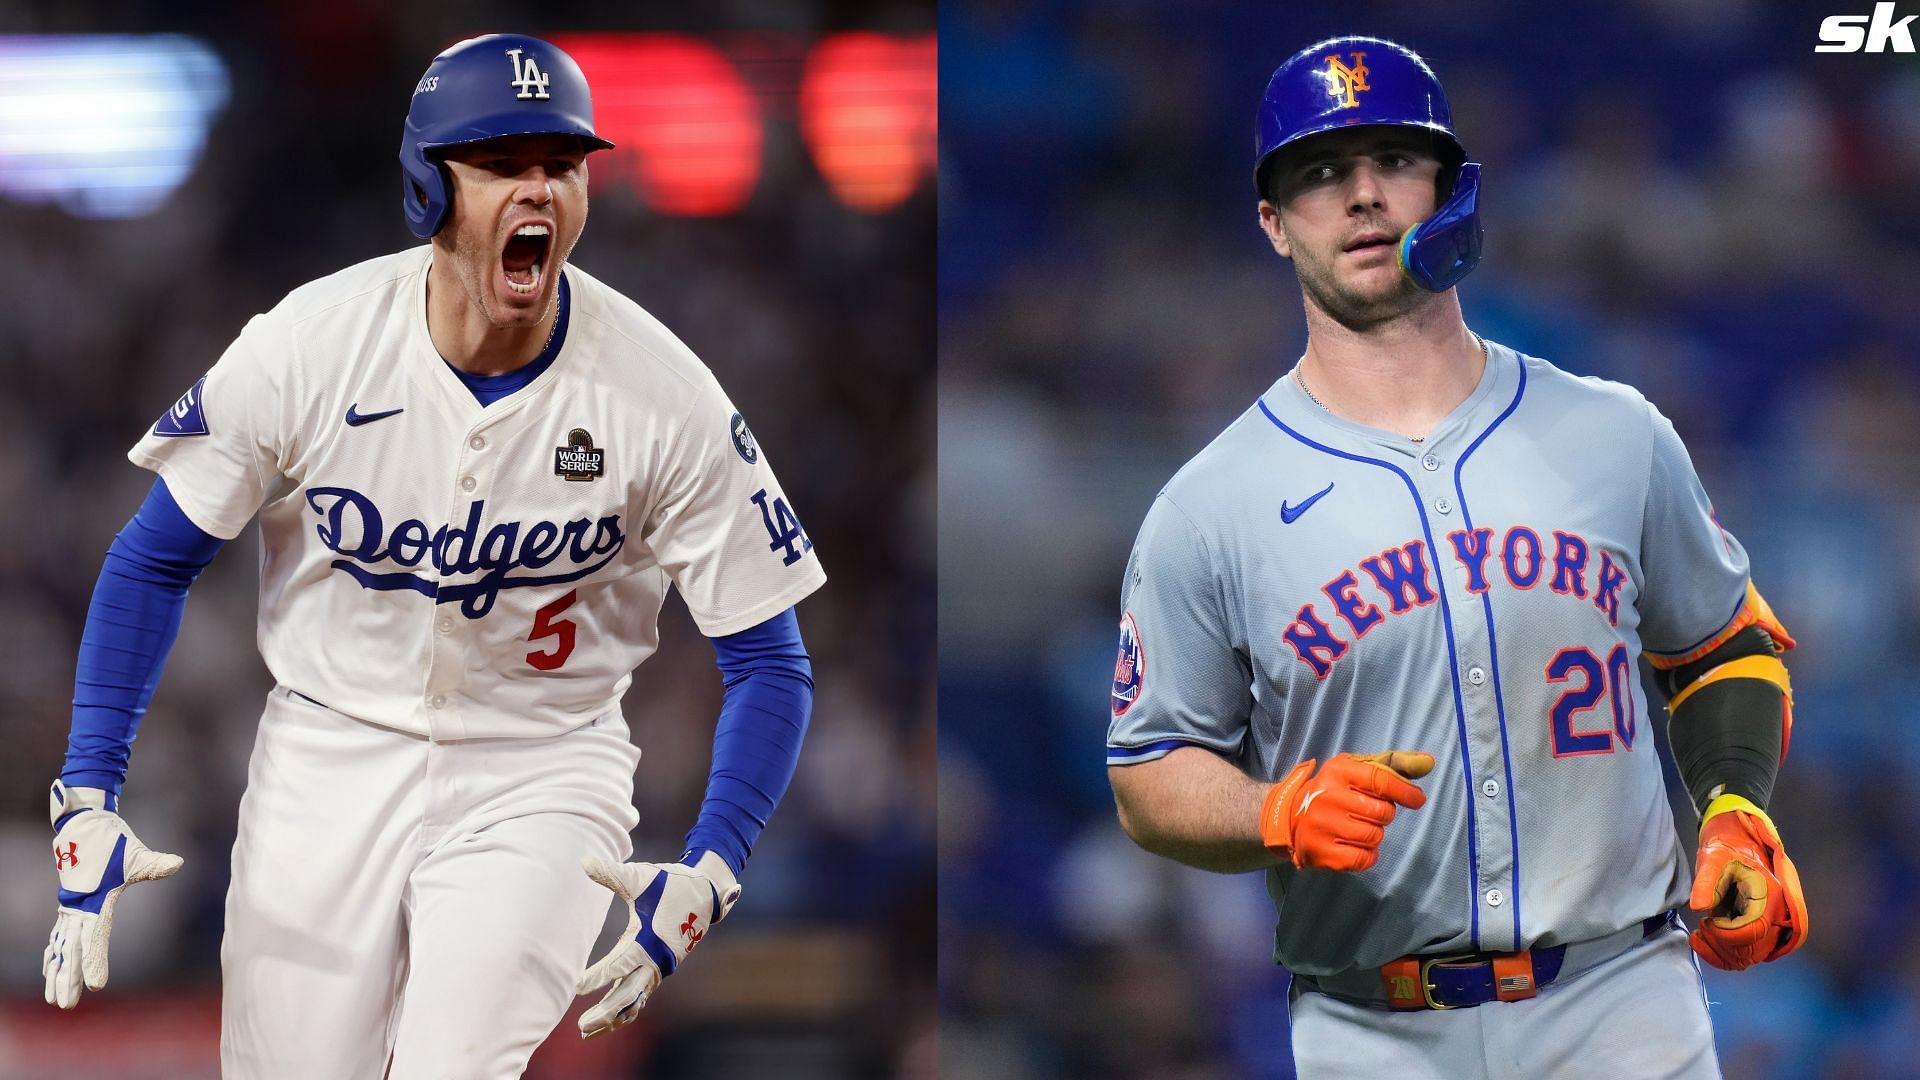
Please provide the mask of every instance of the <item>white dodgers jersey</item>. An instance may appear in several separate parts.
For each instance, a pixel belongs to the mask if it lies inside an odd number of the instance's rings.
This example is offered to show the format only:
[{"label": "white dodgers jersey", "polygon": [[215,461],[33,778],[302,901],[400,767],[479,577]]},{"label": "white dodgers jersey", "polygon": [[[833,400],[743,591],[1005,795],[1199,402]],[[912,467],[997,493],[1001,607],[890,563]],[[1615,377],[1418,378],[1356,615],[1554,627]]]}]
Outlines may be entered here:
[{"label": "white dodgers jersey", "polygon": [[258,512],[263,542],[258,642],[277,682],[347,715],[437,739],[552,736],[615,708],[634,671],[657,647],[657,617],[669,585],[677,587],[704,635],[736,634],[778,614],[819,587],[826,577],[762,450],[710,372],[684,344],[640,307],[572,265],[564,270],[571,298],[565,337],[551,366],[520,390],[483,407],[433,348],[425,317],[430,245],[366,262],[304,286],[251,322],[213,368],[129,451],[131,461],[160,473],[186,515],[214,537],[234,538]]}]

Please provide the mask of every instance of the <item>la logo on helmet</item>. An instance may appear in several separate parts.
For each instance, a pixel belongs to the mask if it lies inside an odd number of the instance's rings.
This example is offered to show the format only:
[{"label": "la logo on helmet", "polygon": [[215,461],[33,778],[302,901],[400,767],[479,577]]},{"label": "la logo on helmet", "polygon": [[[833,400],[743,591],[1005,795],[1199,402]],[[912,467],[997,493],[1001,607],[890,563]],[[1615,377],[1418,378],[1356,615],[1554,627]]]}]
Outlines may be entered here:
[{"label": "la logo on helmet", "polygon": [[513,65],[515,76],[511,84],[518,89],[516,100],[549,100],[548,88],[550,77],[540,71],[534,57],[528,56],[522,60],[522,49],[516,48],[505,51]]}]

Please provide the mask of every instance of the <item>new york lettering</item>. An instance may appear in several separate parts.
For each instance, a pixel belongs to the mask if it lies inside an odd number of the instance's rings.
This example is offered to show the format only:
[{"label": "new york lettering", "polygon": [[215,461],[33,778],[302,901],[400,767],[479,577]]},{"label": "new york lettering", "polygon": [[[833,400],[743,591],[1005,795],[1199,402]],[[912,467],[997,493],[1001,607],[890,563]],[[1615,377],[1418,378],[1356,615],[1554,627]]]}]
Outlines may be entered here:
[{"label": "new york lettering", "polygon": [[[1439,597],[1426,544],[1418,538],[1361,561],[1357,569],[1344,570],[1320,588],[1332,615],[1323,617],[1312,601],[1302,607],[1281,636],[1318,678],[1325,678],[1354,641],[1389,617],[1433,604]],[[1495,575],[1515,590],[1526,591],[1544,584],[1550,592],[1590,603],[1614,626],[1618,622],[1620,592],[1628,577],[1607,550],[1598,550],[1580,535],[1554,530],[1551,543],[1527,526],[1513,526],[1497,537],[1491,528],[1453,531],[1447,535],[1451,557],[1465,569],[1469,594],[1486,594]],[[1363,576],[1386,603],[1385,611],[1360,592]]]}]

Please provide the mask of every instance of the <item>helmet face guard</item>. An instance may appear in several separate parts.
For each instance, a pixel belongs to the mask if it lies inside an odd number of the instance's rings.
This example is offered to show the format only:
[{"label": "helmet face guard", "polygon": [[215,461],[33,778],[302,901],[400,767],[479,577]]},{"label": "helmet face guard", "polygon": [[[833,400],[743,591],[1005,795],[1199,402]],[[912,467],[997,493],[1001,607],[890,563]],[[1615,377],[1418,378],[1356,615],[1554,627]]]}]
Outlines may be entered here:
[{"label": "helmet face guard", "polygon": [[1418,55],[1395,43],[1372,37],[1339,37],[1317,43],[1289,57],[1272,75],[1257,112],[1254,179],[1257,194],[1264,199],[1267,168],[1280,150],[1313,136],[1354,127],[1379,126],[1416,129],[1429,133],[1440,146],[1444,177],[1451,175],[1452,184],[1442,184],[1443,206],[1402,237],[1398,262],[1409,278],[1422,288],[1439,293],[1452,287],[1476,266],[1482,249],[1482,231],[1476,210],[1480,165],[1470,162],[1455,133],[1450,109],[1437,77]]},{"label": "helmet face guard", "polygon": [[566,53],[547,42],[524,35],[500,34],[472,38],[454,45],[437,56],[417,84],[404,124],[400,158],[403,174],[403,210],[411,233],[424,240],[438,233],[451,212],[452,183],[438,153],[448,148],[515,135],[544,134],[570,135],[579,138],[589,152],[614,146],[594,133],[590,89],[577,64]]}]

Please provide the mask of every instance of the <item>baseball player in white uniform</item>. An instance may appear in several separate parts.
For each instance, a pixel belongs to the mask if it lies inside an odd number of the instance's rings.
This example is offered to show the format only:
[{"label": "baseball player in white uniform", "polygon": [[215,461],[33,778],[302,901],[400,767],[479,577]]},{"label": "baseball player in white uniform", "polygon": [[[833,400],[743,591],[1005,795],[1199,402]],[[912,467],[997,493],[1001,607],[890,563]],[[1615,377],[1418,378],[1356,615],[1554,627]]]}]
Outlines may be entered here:
[{"label": "baseball player in white uniform", "polygon": [[[538,38],[492,34],[442,52],[416,86],[402,138],[403,198],[410,229],[432,243],[360,264],[301,287],[257,318],[128,455],[160,478],[105,560],[81,648],[69,758],[51,796],[61,905],[44,961],[47,1000],[66,1008],[105,984],[113,909],[125,885],[175,874],[182,859],[143,847],[119,812],[128,755],[195,574],[257,514],[263,541],[257,642],[277,685],[266,702],[241,804],[223,944],[222,1072],[230,1078],[516,1077],[578,993],[607,992],[579,1021],[585,1037],[624,1025],[738,898],[741,865],[790,779],[811,706],[812,676],[792,608],[825,581],[812,545],[748,427],[704,365],[650,314],[567,261],[587,217],[587,154],[612,145],[594,135],[588,84],[570,57]],[[627,864],[638,756],[618,705],[634,671],[657,647],[657,614],[671,585],[713,644],[726,685],[707,796],[680,860]],[[583,973],[610,889],[629,910],[621,944]]]},{"label": "baseball player in white uniform", "polygon": [[[1788,955],[1805,940],[1809,920],[1798,878],[1766,809],[1792,724],[1784,651],[1794,643],[1751,583],[1746,552],[1717,519],[1674,427],[1631,387],[1572,376],[1469,331],[1454,286],[1479,259],[1478,165],[1466,160],[1436,76],[1411,50],[1376,38],[1335,38],[1301,50],[1275,71],[1258,114],[1255,182],[1264,232],[1299,277],[1310,337],[1304,357],[1166,485],[1147,514],[1126,573],[1107,759],[1123,825],[1148,850],[1220,872],[1264,869],[1277,916],[1273,955],[1292,972],[1292,1050],[1302,1077],[1709,1079],[1719,1075],[1703,991],[1675,909],[1699,912],[1692,951],[1732,970]],[[1637,673],[1643,654],[1662,676],[1677,766],[1701,814],[1700,851],[1690,874],[1676,835]]]}]

